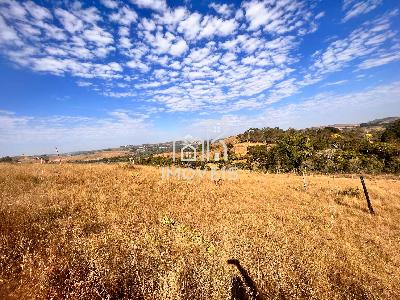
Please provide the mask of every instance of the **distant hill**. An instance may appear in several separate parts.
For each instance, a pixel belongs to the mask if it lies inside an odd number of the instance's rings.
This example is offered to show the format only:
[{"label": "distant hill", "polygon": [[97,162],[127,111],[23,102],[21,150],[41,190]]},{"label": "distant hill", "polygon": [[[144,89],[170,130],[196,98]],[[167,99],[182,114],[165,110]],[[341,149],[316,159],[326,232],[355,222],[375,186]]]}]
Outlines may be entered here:
[{"label": "distant hill", "polygon": [[375,119],[375,120],[360,124],[360,127],[369,127],[382,126],[386,127],[387,125],[396,121],[400,119],[400,117],[385,117],[387,118]]},{"label": "distant hill", "polygon": [[[251,128],[243,133],[225,139],[225,142],[233,147],[232,151],[234,152],[238,159],[248,153],[249,148],[266,144],[270,147],[285,137],[296,132],[300,134],[308,135],[313,138],[315,143],[327,142],[331,137],[332,133],[341,133],[345,138],[353,143],[359,143],[365,136],[365,134],[373,134],[375,142],[379,142],[396,140],[398,135],[396,130],[394,133],[388,133],[391,124],[400,119],[400,117],[386,117],[359,124],[337,124],[325,126],[313,127],[299,130],[291,129],[286,131],[278,128]],[[60,158],[63,162],[98,162],[129,161],[134,158],[140,158],[152,156],[167,157],[171,157],[173,150],[173,141],[159,143],[135,145],[126,145],[115,148],[72,152],[68,153],[61,153],[60,157],[54,154],[42,155],[26,155],[0,158],[0,162],[4,162],[39,163],[43,160],[47,162],[59,162]],[[184,141],[175,141],[176,151],[180,151],[181,147],[184,145]],[[318,144],[317,148],[330,148],[326,145],[322,146]],[[338,141],[331,141],[337,147]],[[317,141],[318,136],[322,141]]]}]

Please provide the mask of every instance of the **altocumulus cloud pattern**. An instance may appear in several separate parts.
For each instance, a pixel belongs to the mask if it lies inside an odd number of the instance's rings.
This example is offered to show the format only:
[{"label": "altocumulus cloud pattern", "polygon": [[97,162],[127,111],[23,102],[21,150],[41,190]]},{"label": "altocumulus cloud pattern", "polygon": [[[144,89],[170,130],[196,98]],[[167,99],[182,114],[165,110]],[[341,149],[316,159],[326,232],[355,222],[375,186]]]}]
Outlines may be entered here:
[{"label": "altocumulus cloud pattern", "polygon": [[[396,2],[385,3],[381,0],[348,0],[325,3],[318,1],[286,0],[247,1],[226,3],[207,1],[180,2],[160,0],[102,1],[22,1],[0,0],[0,49],[3,58],[16,67],[37,73],[74,78],[75,85],[103,97],[130,100],[138,105],[134,113],[122,104],[120,108],[109,111],[107,117],[86,117],[84,111],[78,115],[51,116],[38,120],[37,116],[6,110],[0,112],[0,119],[9,133],[15,130],[29,134],[29,128],[53,127],[94,133],[99,128],[104,131],[142,128],[150,117],[181,112],[196,113],[195,123],[206,122],[211,114],[217,114],[218,118],[248,125],[250,120],[264,120],[267,113],[275,120],[287,115],[288,111],[305,110],[305,103],[320,103],[322,90],[317,90],[316,86],[333,88],[351,82],[349,78],[329,82],[330,75],[352,71],[352,79],[368,78],[370,70],[396,63],[400,58],[398,28],[399,11]],[[385,79],[377,91],[397,91],[399,84]],[[273,105],[299,94],[306,102],[292,101],[286,102],[287,107],[278,107]],[[344,97],[333,94],[331,104]],[[302,93],[311,87],[315,90],[310,93]],[[250,111],[262,113],[254,117]]]}]

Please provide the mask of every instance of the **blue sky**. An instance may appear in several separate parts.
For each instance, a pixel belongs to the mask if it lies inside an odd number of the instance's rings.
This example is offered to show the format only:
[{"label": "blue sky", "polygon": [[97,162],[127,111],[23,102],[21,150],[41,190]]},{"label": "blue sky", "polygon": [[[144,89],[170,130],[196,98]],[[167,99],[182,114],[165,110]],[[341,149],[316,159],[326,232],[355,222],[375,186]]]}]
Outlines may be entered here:
[{"label": "blue sky", "polygon": [[395,0],[345,0],[341,1],[251,0],[241,2],[140,0],[121,1],[113,0],[89,1],[22,1],[0,0],[0,155],[54,153],[55,146],[64,152],[179,139],[187,135],[203,136],[210,131],[223,135],[237,133],[251,127],[279,126],[300,128],[336,123],[356,123],[382,117],[400,115],[400,39],[400,3]]}]

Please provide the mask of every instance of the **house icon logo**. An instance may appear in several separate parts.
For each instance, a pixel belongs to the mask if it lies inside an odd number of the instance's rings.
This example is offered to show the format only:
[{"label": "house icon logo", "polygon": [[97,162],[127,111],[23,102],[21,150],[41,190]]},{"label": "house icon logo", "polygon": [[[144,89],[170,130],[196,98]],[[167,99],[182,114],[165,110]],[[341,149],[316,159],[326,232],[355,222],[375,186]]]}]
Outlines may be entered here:
[{"label": "house icon logo", "polygon": [[181,161],[192,162],[196,161],[196,147],[189,143],[187,143],[181,150]]},{"label": "house icon logo", "polygon": [[237,180],[238,178],[237,168],[220,162],[223,161],[228,162],[228,149],[225,140],[220,133],[217,137],[211,138],[207,130],[204,130],[206,135],[205,137],[199,138],[194,138],[189,135],[185,136],[182,140],[174,140],[172,143],[172,157],[174,164],[171,166],[161,167],[161,176],[163,180],[168,179],[172,177],[185,180],[190,180],[197,176],[202,178],[206,175],[210,175],[210,179],[215,181],[220,179],[223,180]]},{"label": "house icon logo", "polygon": [[[206,139],[208,140],[200,139],[195,139],[190,136],[185,138],[183,144],[180,150],[180,160],[184,162],[194,162],[198,159],[198,155],[200,161],[211,161],[218,162],[223,160],[228,162],[228,151],[226,143],[223,139]],[[174,140],[173,145],[173,161],[176,162],[176,143]],[[197,154],[197,149],[201,144],[201,156]],[[215,148],[211,151],[211,145]],[[212,159],[210,157],[212,153]]]}]

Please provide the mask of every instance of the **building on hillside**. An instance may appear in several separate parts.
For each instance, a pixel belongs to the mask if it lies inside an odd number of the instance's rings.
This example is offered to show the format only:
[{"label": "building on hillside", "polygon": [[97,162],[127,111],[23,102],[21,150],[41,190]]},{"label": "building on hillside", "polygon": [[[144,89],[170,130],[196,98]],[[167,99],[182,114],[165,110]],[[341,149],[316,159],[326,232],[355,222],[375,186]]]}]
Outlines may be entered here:
[{"label": "building on hillside", "polygon": [[348,129],[352,129],[356,128],[360,126],[360,124],[333,124],[335,125],[330,125],[330,127],[334,127],[340,130]]}]

